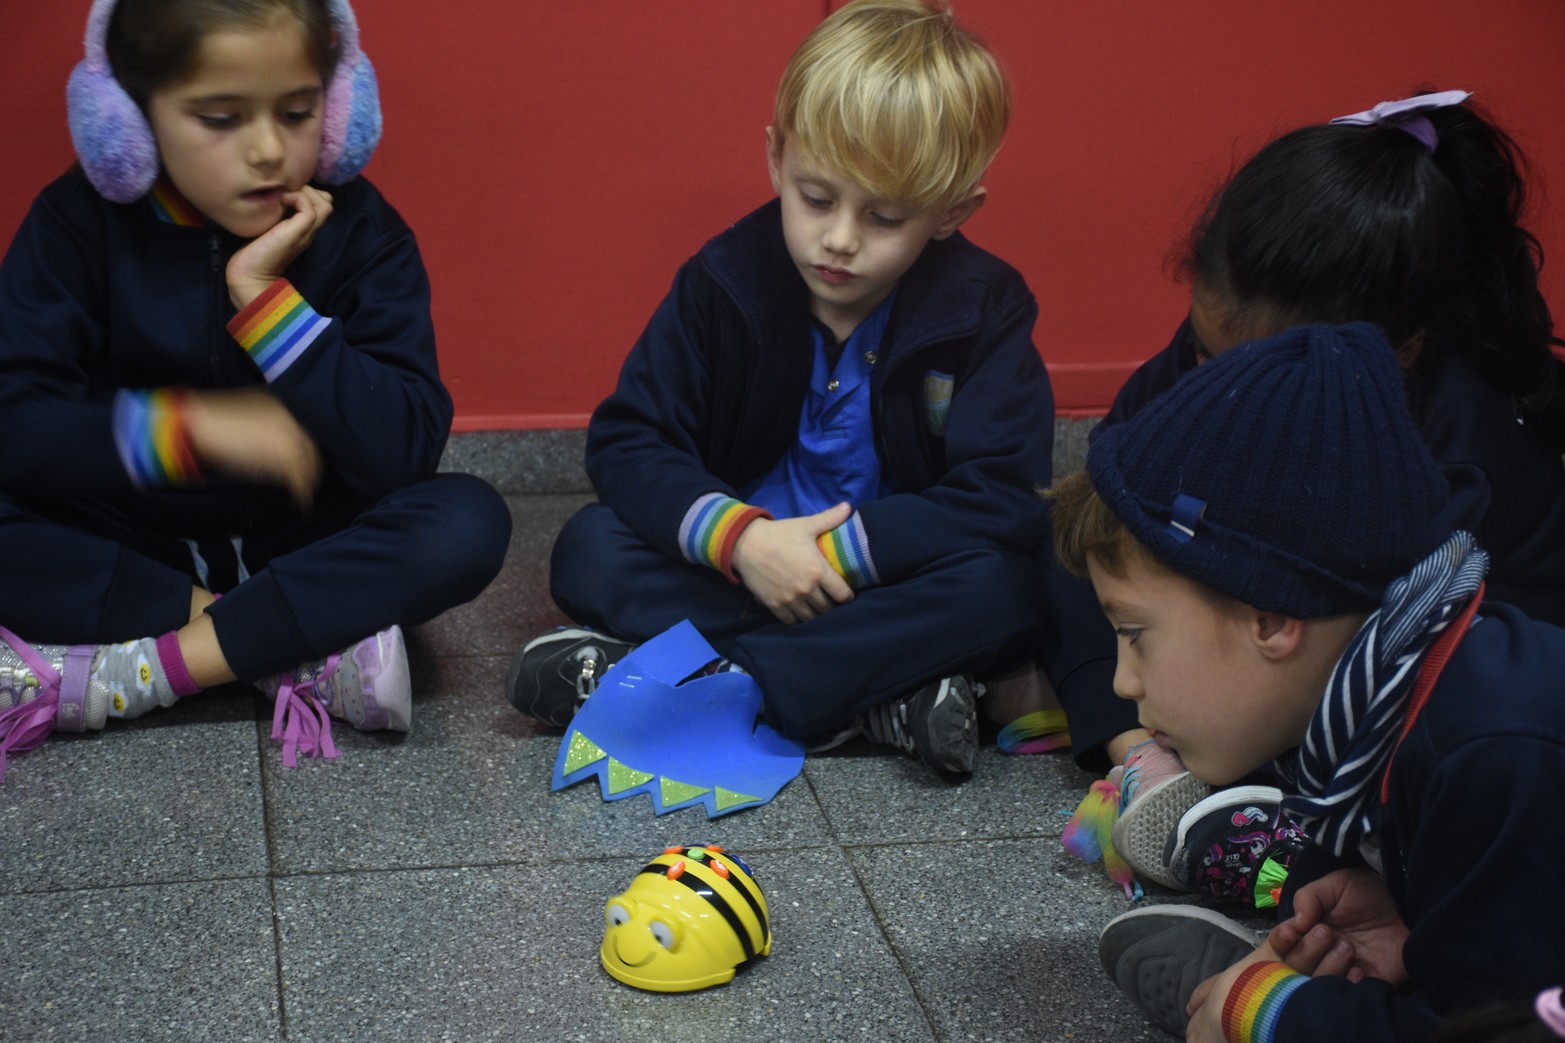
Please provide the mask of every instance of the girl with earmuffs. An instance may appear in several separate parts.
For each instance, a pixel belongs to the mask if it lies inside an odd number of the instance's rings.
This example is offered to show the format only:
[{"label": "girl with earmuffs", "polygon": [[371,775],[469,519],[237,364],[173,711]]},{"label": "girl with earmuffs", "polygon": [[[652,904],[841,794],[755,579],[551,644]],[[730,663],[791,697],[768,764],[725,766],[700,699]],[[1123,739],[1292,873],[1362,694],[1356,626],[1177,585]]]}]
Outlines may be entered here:
[{"label": "girl with earmuffs", "polygon": [[361,172],[380,137],[377,85],[347,0],[95,0],[89,14],[86,57],[69,78],[71,136],[81,162],[40,194],[0,265],[0,599],[0,757],[38,745],[52,730],[91,730],[237,678],[275,700],[274,730],[287,765],[301,752],[334,757],[329,717],[362,729],[409,730],[411,689],[401,629],[476,596],[500,569],[511,523],[499,494],[475,477],[435,473],[452,421],[452,403],[438,373],[426,275],[411,231]]}]

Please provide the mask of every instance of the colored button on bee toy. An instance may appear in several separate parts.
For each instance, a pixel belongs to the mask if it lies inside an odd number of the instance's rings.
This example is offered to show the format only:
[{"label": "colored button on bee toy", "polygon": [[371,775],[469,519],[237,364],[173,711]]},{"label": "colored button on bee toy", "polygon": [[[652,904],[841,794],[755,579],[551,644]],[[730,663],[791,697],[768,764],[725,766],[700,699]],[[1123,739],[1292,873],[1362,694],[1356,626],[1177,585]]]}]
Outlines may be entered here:
[{"label": "colored button on bee toy", "polygon": [[644,867],[624,892],[609,900],[605,908],[606,928],[600,951],[600,962],[609,975],[626,984],[649,991],[670,992],[694,991],[730,981],[740,967],[770,952],[772,941],[767,904],[747,864],[716,845],[668,848]]}]

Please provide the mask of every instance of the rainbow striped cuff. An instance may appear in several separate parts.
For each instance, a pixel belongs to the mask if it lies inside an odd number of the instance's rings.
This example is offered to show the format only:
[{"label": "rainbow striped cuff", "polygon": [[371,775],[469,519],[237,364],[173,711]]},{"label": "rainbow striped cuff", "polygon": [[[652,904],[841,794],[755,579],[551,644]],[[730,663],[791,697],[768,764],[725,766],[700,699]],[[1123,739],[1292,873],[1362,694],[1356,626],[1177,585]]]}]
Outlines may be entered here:
[{"label": "rainbow striped cuff", "polygon": [[203,227],[206,223],[199,211],[183,197],[165,175],[157,180],[149,194],[156,217],[165,223],[185,227]]},{"label": "rainbow striped cuff", "polygon": [[697,499],[685,514],[679,530],[679,543],[683,554],[688,561],[719,569],[733,584],[739,581],[732,568],[733,548],[744,529],[758,518],[772,518],[771,513],[762,508],[754,507],[720,493],[708,493]]},{"label": "rainbow striped cuff", "polygon": [[331,320],[318,314],[307,304],[288,280],[279,277],[228,323],[227,328],[257,365],[268,382],[276,380],[329,326]]},{"label": "rainbow striped cuff", "polygon": [[878,584],[879,581],[860,514],[856,510],[848,521],[817,538],[817,545],[829,564],[856,590]]},{"label": "rainbow striped cuff", "polygon": [[189,443],[181,406],[182,390],[164,388],[145,391],[123,389],[116,394],[112,414],[112,432],[117,451],[132,482],[137,488],[153,488],[187,484],[199,479],[200,472]]},{"label": "rainbow striped cuff", "polygon": [[1279,962],[1267,961],[1251,965],[1240,974],[1230,989],[1223,1005],[1222,1022],[1224,1037],[1229,1043],[1270,1043],[1275,1037],[1278,1018],[1287,999],[1310,978]]}]

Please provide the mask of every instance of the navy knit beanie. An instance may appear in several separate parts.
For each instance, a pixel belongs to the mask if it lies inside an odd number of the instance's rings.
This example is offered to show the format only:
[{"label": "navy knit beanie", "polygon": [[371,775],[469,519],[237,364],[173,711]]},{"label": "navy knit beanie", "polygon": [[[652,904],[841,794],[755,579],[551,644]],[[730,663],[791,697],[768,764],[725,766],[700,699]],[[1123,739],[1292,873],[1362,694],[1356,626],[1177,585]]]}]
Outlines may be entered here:
[{"label": "navy knit beanie", "polygon": [[1361,324],[1303,327],[1234,348],[1190,372],[1128,421],[1103,430],[1091,445],[1086,466],[1096,491],[1137,540],[1175,571],[1258,609],[1300,619],[1368,610],[1378,605],[1388,582],[1407,573],[1450,535],[1437,522],[1449,494],[1446,481],[1415,428],[1394,354],[1377,327]]}]

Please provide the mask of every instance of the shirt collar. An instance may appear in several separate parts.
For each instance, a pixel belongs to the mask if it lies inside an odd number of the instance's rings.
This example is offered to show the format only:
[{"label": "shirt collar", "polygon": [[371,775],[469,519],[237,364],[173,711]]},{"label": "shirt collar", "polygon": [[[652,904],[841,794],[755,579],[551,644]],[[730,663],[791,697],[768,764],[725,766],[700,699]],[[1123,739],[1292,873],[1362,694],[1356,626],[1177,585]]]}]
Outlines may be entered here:
[{"label": "shirt collar", "polygon": [[148,198],[158,218],[165,223],[185,227],[205,227],[207,222],[197,209],[185,198],[165,175],[160,175],[149,194]]}]

